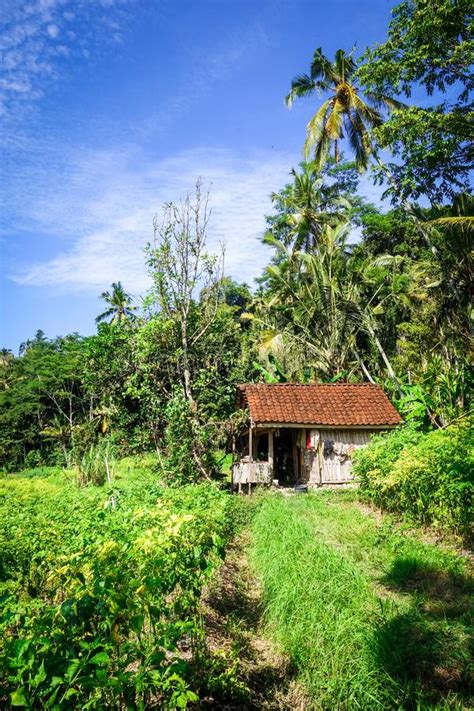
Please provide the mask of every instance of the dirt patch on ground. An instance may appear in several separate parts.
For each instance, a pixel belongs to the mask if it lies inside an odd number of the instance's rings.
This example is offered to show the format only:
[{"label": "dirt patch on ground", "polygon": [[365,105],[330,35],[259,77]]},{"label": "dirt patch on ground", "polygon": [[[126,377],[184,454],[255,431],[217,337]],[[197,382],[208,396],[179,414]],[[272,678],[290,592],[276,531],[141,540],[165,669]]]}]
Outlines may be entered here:
[{"label": "dirt patch on ground", "polygon": [[246,532],[239,535],[229,547],[225,561],[204,593],[202,605],[208,663],[215,678],[208,692],[199,703],[198,708],[241,710],[261,709],[267,711],[304,711],[312,706],[294,677],[288,657],[264,634],[262,592],[259,582],[251,570],[247,555],[250,534]]}]

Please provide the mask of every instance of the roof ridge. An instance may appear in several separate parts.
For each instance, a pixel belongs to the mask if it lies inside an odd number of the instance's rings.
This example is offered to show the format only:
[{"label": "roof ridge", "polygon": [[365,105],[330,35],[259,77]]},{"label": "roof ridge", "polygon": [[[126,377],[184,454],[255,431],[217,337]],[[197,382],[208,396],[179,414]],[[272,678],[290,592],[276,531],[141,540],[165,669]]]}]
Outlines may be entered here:
[{"label": "roof ridge", "polygon": [[333,383],[297,383],[293,382],[279,383],[263,383],[247,383],[238,385],[239,388],[254,387],[331,387],[372,387],[381,388],[380,384],[366,382],[360,383],[337,382]]}]

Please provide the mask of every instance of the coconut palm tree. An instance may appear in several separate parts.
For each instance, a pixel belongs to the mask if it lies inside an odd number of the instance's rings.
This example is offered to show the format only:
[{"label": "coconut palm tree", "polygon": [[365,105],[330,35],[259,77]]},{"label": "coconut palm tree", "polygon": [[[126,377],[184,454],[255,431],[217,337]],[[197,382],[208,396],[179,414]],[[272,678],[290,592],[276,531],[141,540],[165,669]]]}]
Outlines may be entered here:
[{"label": "coconut palm tree", "polygon": [[[352,57],[352,53],[346,54],[344,50],[337,50],[334,62],[330,62],[319,47],[314,54],[309,74],[298,75],[292,82],[290,91],[286,98],[286,105],[290,108],[295,98],[309,96],[316,92],[333,91],[333,96],[324,101],[307,125],[307,136],[304,146],[305,156],[314,146],[316,166],[322,167],[327,159],[331,145],[334,142],[334,152],[336,163],[340,157],[339,144],[340,140],[347,136],[358,167],[361,172],[366,170],[371,156],[382,171],[409,217],[416,225],[419,232],[436,260],[440,261],[438,251],[433,241],[432,236],[435,225],[422,224],[413,205],[401,195],[397,182],[387,166],[382,161],[370,131],[384,123],[379,109],[402,109],[406,106],[391,97],[365,92],[365,100],[361,98],[359,88],[354,84],[357,66]],[[456,300],[460,301],[458,290],[452,279],[447,279],[447,285]],[[464,220],[464,225],[471,220]]]},{"label": "coconut palm tree", "polygon": [[290,91],[286,98],[287,107],[291,107],[295,98],[310,96],[316,92],[322,93],[332,91],[333,95],[324,101],[307,125],[307,136],[304,148],[306,158],[314,146],[316,165],[320,168],[325,164],[332,142],[334,146],[334,157],[337,163],[340,159],[340,141],[347,136],[359,170],[366,170],[372,149],[369,132],[384,122],[380,109],[385,108],[390,109],[401,108],[402,104],[388,97],[365,93],[365,99],[361,98],[359,90],[354,82],[357,66],[352,56],[352,52],[348,54],[342,49],[337,50],[333,63],[323,53],[320,47],[314,53],[309,74],[303,74],[293,78]]},{"label": "coconut palm tree", "polygon": [[314,376],[328,378],[361,370],[370,382],[375,382],[359,353],[358,340],[369,340],[383,362],[385,371],[399,391],[400,386],[393,367],[378,335],[380,306],[362,295],[361,285],[365,277],[363,272],[370,267],[370,263],[359,264],[351,258],[346,249],[346,241],[349,231],[349,223],[332,226],[325,226],[320,236],[317,253],[308,253],[289,249],[275,237],[272,244],[277,253],[274,262],[266,268],[264,275],[265,290],[261,303],[256,305],[257,321],[261,329],[262,339],[260,346],[267,356],[270,352],[282,359],[285,368],[294,374],[309,367]]},{"label": "coconut palm tree", "polygon": [[131,319],[135,318],[134,310],[137,311],[137,306],[132,305],[133,298],[124,291],[121,281],[111,284],[111,291],[106,291],[102,292],[101,297],[110,307],[96,317],[96,323],[109,319],[111,323],[119,323],[126,319]]},{"label": "coconut palm tree", "polygon": [[317,249],[318,241],[326,225],[334,226],[347,220],[349,212],[353,206],[349,200],[341,194],[341,190],[337,183],[329,184],[313,162],[302,163],[300,172],[292,168],[291,174],[293,181],[278,193],[272,193],[272,201],[278,212],[277,216],[271,220],[272,224],[265,236],[263,241],[273,247],[275,234],[284,235],[285,244],[295,250],[313,251]]},{"label": "coconut palm tree", "polygon": [[296,352],[300,351],[300,365],[309,365],[315,375],[330,377],[348,368],[355,334],[361,326],[361,316],[356,285],[347,271],[344,250],[348,229],[348,224],[341,224],[335,227],[326,226],[321,232],[318,254],[291,251],[275,239],[273,246],[279,254],[279,258],[265,270],[265,276],[268,298],[258,314],[265,328],[264,333],[267,348],[272,349],[276,343]]}]

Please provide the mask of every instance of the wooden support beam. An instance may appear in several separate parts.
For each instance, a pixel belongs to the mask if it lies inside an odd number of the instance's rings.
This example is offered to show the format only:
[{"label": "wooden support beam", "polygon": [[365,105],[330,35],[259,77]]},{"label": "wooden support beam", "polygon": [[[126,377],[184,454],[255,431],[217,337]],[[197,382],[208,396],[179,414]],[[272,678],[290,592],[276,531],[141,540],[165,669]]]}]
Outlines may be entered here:
[{"label": "wooden support beam", "polygon": [[[252,463],[253,461],[253,429],[252,425],[250,425],[249,432],[249,462]],[[250,496],[251,490],[251,478],[249,475],[248,488],[248,493]]]},{"label": "wooden support beam", "polygon": [[273,480],[274,468],[274,433],[271,429],[268,433],[268,458],[269,468],[271,473],[271,477]]},{"label": "wooden support beam", "polygon": [[236,441],[235,430],[233,427],[232,434],[232,442],[231,465],[231,491],[233,494],[234,490],[234,469],[236,461]]}]

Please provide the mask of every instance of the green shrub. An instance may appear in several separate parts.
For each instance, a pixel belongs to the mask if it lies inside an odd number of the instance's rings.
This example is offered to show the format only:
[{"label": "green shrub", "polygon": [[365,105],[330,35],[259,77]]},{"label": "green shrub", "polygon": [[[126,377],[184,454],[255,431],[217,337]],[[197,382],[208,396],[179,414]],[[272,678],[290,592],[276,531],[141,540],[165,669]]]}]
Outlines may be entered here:
[{"label": "green shrub", "polygon": [[425,433],[407,427],[398,429],[391,433],[374,438],[369,446],[357,452],[354,461],[354,472],[360,483],[362,496],[376,505],[388,510],[405,514],[417,522],[463,535],[467,539],[471,538],[471,516],[474,485],[474,462],[472,441],[472,421],[465,420],[442,430],[435,430]]},{"label": "green shrub", "polygon": [[192,664],[182,651],[199,645],[202,631],[198,608],[202,586],[221,557],[228,524],[227,508],[230,498],[210,483],[166,491],[152,471],[144,469],[125,473],[123,478],[117,473],[113,483],[116,506],[109,506],[111,486],[79,488],[63,474],[42,479],[18,477],[0,480],[0,706],[36,708],[182,708],[195,699]]},{"label": "green shrub", "polygon": [[169,482],[173,484],[187,484],[201,480],[204,470],[209,477],[219,474],[219,465],[214,452],[215,427],[209,426],[204,426],[198,419],[197,415],[192,413],[190,404],[181,390],[176,388],[173,396],[167,404],[165,414],[166,418],[165,443],[166,459],[164,463],[165,474]]}]

